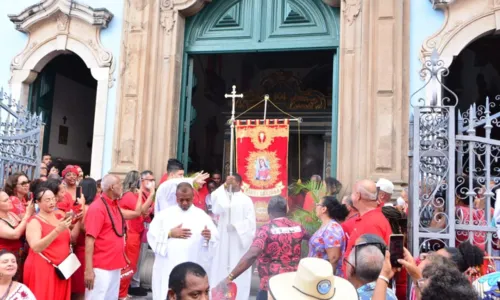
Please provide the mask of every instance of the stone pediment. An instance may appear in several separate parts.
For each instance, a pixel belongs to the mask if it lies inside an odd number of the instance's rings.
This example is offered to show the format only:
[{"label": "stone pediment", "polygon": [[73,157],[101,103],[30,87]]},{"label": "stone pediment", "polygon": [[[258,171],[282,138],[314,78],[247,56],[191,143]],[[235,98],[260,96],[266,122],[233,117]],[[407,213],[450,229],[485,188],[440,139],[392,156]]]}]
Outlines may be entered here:
[{"label": "stone pediment", "polygon": [[[66,15],[66,24],[68,21],[68,17],[76,17],[88,23],[88,24],[102,28],[106,28],[113,17],[113,14],[106,9],[100,8],[95,9],[89,6],[81,4],[77,2],[69,0],[43,0],[39,3],[28,7],[18,14],[9,14],[8,17],[15,25],[17,30],[27,33],[34,24],[55,14],[59,11]],[[64,19],[60,21],[64,24]]]}]

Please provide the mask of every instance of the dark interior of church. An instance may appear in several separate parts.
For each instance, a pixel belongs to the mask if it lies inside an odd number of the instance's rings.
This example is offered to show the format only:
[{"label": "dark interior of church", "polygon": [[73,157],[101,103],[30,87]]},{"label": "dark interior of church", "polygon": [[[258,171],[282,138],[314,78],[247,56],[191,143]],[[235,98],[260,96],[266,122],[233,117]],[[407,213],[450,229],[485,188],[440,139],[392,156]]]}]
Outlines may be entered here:
[{"label": "dark interior of church", "polygon": [[[444,78],[443,83],[458,96],[458,102],[456,116],[456,135],[467,135],[467,127],[469,116],[469,112],[471,105],[475,104],[478,118],[484,118],[486,99],[488,96],[490,104],[489,108],[492,119],[500,119],[500,58],[497,51],[500,47],[500,37],[496,36],[485,36],[473,42],[464,49],[453,61],[449,69],[449,75]],[[491,132],[491,139],[500,140],[500,130],[493,120],[494,125]],[[500,162],[493,161],[492,174],[500,175],[499,170]],[[484,126],[477,126],[476,131],[477,136],[485,137],[485,130]],[[453,97],[451,93],[443,90],[443,96]],[[457,164],[460,163],[459,153],[457,153]],[[464,161],[466,164],[468,155],[464,155]],[[480,161],[478,158],[476,164],[480,165]],[[480,167],[477,172],[482,172]],[[457,171],[461,167],[457,165]]]},{"label": "dark interior of church", "polygon": [[[224,97],[225,93],[230,93],[232,85],[237,85],[237,93],[244,93],[244,99],[236,102],[236,116],[247,110],[250,110],[239,119],[263,119],[264,104],[253,107],[268,93],[271,101],[284,111],[295,117],[303,118],[300,128],[300,147],[299,143],[299,130],[296,122],[291,122],[289,145],[289,182],[296,181],[299,176],[298,155],[301,148],[301,178],[306,179],[315,174],[324,174],[325,137],[331,133],[333,62],[333,51],[297,51],[290,52],[243,53],[194,55],[194,70],[189,151],[189,171],[205,170],[206,171],[223,170],[225,140],[229,142],[229,127],[226,123],[231,114],[231,100]],[[267,119],[290,118],[268,103],[267,112]]]},{"label": "dark interior of church", "polygon": [[72,53],[64,53],[51,60],[42,70],[35,81],[30,86],[29,110],[42,114],[45,125],[44,132],[43,152],[52,154],[53,158],[61,158],[64,164],[79,164],[86,175],[90,173],[90,167],[95,110],[96,103],[95,101],[97,82],[92,76],[90,70],[79,56]]}]

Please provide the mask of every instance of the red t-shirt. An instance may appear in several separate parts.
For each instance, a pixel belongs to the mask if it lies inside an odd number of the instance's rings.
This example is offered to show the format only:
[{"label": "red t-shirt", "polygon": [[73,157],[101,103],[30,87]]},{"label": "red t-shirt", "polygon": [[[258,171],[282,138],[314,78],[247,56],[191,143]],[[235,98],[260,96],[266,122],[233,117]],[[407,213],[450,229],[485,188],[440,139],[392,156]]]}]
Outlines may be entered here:
[{"label": "red t-shirt", "polygon": [[64,198],[65,199],[57,203],[57,205],[56,205],[58,209],[63,211],[66,213],[72,210],[75,214],[81,213],[82,209],[82,205],[78,203],[78,204],[75,205],[75,201],[72,197],[70,193],[65,193]]},{"label": "red t-shirt", "polygon": [[158,186],[167,181],[168,179],[168,173],[164,173],[160,180],[159,184]]},{"label": "red t-shirt", "polygon": [[[361,216],[352,219],[341,225],[344,229],[344,225],[349,231],[350,230],[348,242],[344,257],[348,257],[351,251],[354,246],[357,239],[361,236],[365,234],[375,234],[381,237],[385,241],[386,245],[389,245],[389,241],[392,230],[388,221],[379,207],[370,211]],[[352,227],[350,229],[351,224],[348,222],[353,222]],[[345,262],[344,264],[344,271],[345,269]]]},{"label": "red t-shirt", "polygon": [[259,229],[255,238],[251,246],[263,250],[257,259],[257,266],[260,279],[260,290],[268,290],[269,278],[275,275],[290,272],[296,272],[301,257],[301,245],[302,241],[308,234],[301,224],[290,220],[286,218],[278,218],[268,222]]},{"label": "red t-shirt", "polygon": [[[118,202],[120,208],[130,210],[135,210],[137,203],[138,195],[131,192],[126,192]],[[144,219],[142,215],[138,217],[131,220],[127,220],[127,227],[129,231],[140,234],[144,231],[145,227],[144,226]],[[143,205],[146,200],[149,195],[145,193],[147,192],[143,192],[142,201]]]},{"label": "red t-shirt", "polygon": [[106,201],[112,219],[119,234],[122,234],[122,229],[123,221],[120,214],[117,202],[110,199],[104,193],[101,197],[97,198],[89,207],[86,214],[85,221],[86,234],[95,238],[93,261],[93,267],[106,270],[114,270],[123,268],[127,265],[124,257],[125,241],[124,237],[120,237],[114,232],[110,218],[103,200]]},{"label": "red t-shirt", "polygon": [[23,198],[24,199],[20,199],[16,196],[10,196],[9,198],[12,202],[13,208],[11,212],[12,212],[18,216],[25,213],[26,211],[27,201]]}]

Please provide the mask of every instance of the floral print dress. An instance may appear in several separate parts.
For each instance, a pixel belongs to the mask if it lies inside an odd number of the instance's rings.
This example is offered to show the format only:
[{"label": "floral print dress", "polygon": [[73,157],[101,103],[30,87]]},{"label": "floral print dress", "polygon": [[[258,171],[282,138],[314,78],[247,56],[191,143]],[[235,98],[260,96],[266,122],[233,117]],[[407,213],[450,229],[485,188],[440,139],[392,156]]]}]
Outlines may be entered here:
[{"label": "floral print dress", "polygon": [[315,257],[324,259],[328,261],[328,256],[326,250],[332,248],[341,248],[341,255],[337,263],[337,267],[334,273],[337,276],[343,277],[342,267],[342,263],[346,247],[346,238],[343,230],[341,225],[334,220],[331,220],[327,225],[322,227],[316,231],[309,241],[309,252],[308,257]]}]

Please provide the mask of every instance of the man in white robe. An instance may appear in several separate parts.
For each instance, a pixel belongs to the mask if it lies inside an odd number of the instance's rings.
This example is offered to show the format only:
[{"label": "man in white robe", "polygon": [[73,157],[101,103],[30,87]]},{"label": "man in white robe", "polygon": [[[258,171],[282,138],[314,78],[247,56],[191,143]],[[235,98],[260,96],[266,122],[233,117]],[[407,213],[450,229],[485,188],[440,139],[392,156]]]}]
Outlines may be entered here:
[{"label": "man in white robe", "polygon": [[157,214],[150,225],[147,236],[148,242],[155,254],[155,259],[153,267],[152,283],[153,297],[154,300],[165,300],[169,287],[169,275],[174,267],[181,263],[189,261],[197,263],[204,267],[208,274],[218,240],[218,232],[211,218],[202,210],[196,207],[192,204],[193,198],[193,187],[188,183],[184,182],[177,185],[177,205],[168,207]]},{"label": "man in white robe", "polygon": [[[241,258],[249,249],[253,241],[256,230],[256,221],[254,205],[251,199],[241,191],[242,180],[240,175],[236,174],[227,178],[226,184],[222,185],[210,195],[213,203],[213,212],[219,219],[217,228],[219,233],[219,242],[218,249],[215,256],[209,278],[211,286],[215,286],[224,279],[237,264]],[[237,300],[248,300],[250,292],[251,284],[252,269],[250,267],[234,281],[237,287]]]},{"label": "man in white robe", "polygon": [[156,192],[154,210],[155,214],[157,214],[163,210],[169,207],[177,205],[176,192],[178,184],[183,183],[188,183],[193,186],[197,185],[201,187],[210,174],[202,172],[198,173],[196,177],[192,178],[186,178],[182,177],[170,178],[159,186],[158,190]]}]

